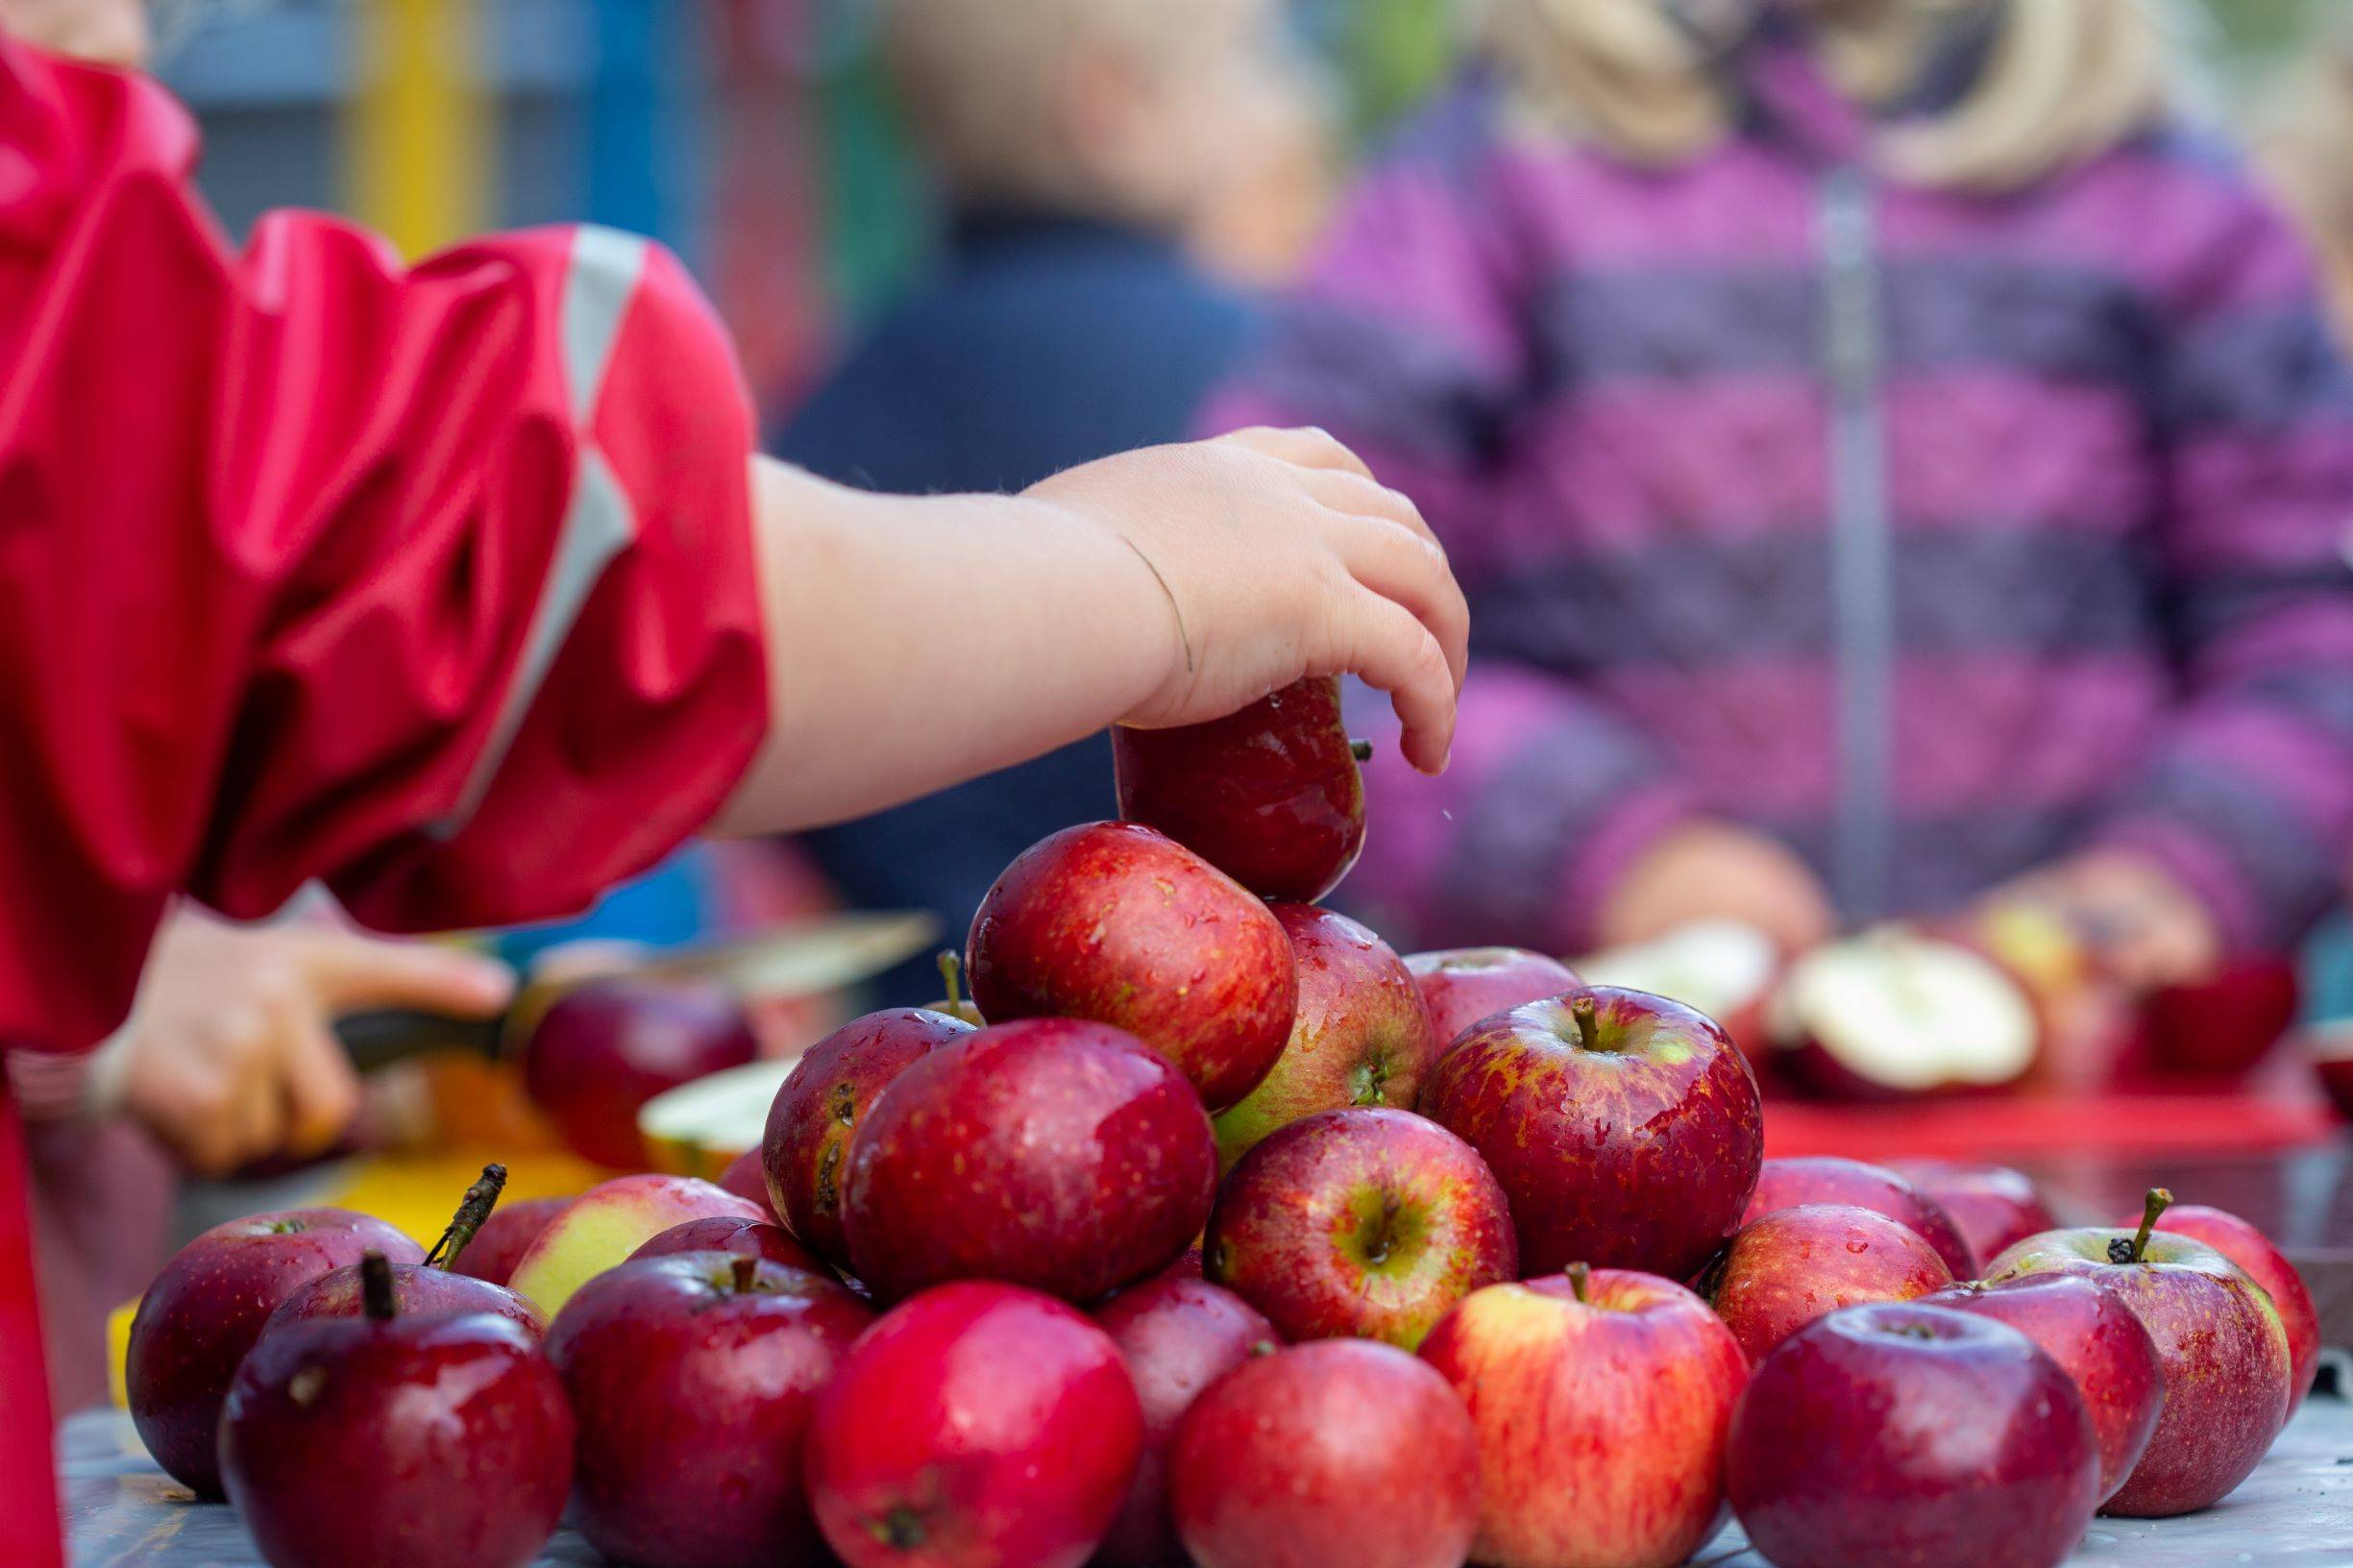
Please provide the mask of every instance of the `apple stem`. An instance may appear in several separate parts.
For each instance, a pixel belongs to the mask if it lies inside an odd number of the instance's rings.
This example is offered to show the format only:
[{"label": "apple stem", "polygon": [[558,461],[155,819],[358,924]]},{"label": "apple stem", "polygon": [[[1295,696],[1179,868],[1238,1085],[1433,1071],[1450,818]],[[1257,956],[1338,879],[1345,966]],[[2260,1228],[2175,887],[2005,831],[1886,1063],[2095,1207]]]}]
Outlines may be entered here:
[{"label": "apple stem", "polygon": [[371,1321],[379,1323],[390,1322],[397,1314],[397,1304],[390,1265],[384,1255],[378,1251],[370,1250],[363,1253],[358,1266],[364,1314]]},{"label": "apple stem", "polygon": [[944,983],[946,1000],[951,1014],[962,1004],[961,957],[953,948],[942,950],[938,956],[937,965]]},{"label": "apple stem", "polygon": [[494,1163],[484,1165],[480,1177],[467,1188],[453,1218],[425,1260],[428,1265],[452,1268],[495,1209],[508,1177],[504,1165]]},{"label": "apple stem", "polygon": [[1589,1287],[1590,1267],[1585,1262],[1577,1262],[1568,1265],[1566,1272],[1576,1302],[1589,1306]]},{"label": "apple stem", "polygon": [[731,1261],[731,1282],[734,1291],[739,1294],[752,1292],[756,1280],[758,1258],[753,1255],[738,1255]]},{"label": "apple stem", "polygon": [[1374,746],[1370,741],[1361,739],[1352,739],[1349,744],[1351,754],[1358,763],[1361,764],[1370,761],[1374,752]]},{"label": "apple stem", "polygon": [[1570,1004],[1570,1010],[1580,1031],[1581,1043],[1588,1049],[1599,1049],[1598,1002],[1593,996],[1587,994],[1576,997]]},{"label": "apple stem", "polygon": [[2153,1188],[2145,1194],[2144,1217],[2132,1241],[2126,1244],[2120,1238],[2112,1240],[2109,1251],[2113,1262],[2138,1264],[2144,1260],[2145,1249],[2158,1220],[2174,1200],[2169,1190],[2163,1188]]}]

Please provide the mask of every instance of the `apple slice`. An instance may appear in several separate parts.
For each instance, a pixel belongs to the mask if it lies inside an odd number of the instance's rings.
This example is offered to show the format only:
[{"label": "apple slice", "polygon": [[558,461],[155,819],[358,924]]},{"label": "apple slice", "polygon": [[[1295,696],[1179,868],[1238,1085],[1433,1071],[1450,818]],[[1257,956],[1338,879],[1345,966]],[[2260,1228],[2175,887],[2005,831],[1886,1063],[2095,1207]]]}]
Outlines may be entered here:
[{"label": "apple slice", "polygon": [[1678,1001],[1715,1020],[1752,1060],[1761,1057],[1765,1040],[1764,1012],[1779,968],[1779,954],[1772,939],[1762,930],[1744,921],[1727,919],[1693,921],[1651,941],[1605,949],[1575,963],[1574,967],[1587,984],[1642,992]]},{"label": "apple slice", "polygon": [[1792,1074],[1823,1092],[1846,1098],[1880,1099],[1998,1088],[2017,1082],[2034,1065],[2040,1042],[2039,1017],[2026,992],[1996,963],[1965,945],[1893,924],[1818,948],[1793,966],[1768,1010],[1771,1034]]},{"label": "apple slice", "polygon": [[657,1171],[717,1181],[741,1155],[760,1149],[771,1105],[797,1059],[763,1059],[689,1082],[650,1099],[638,1112],[638,1130],[650,1164]]}]

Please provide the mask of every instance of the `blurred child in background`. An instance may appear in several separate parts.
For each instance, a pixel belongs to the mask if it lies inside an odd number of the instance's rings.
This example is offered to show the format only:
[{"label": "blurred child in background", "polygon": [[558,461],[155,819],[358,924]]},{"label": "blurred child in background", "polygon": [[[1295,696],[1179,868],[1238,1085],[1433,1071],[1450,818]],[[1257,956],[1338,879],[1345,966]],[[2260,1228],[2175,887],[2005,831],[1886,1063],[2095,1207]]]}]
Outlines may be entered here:
[{"label": "blurred child in background", "polygon": [[[947,249],[936,272],[877,323],[771,442],[777,454],[839,481],[891,492],[1017,490],[1078,461],[1183,435],[1253,338],[1256,313],[1232,276],[1279,271],[1315,220],[1325,149],[1316,84],[1287,50],[1275,0],[1211,0],[1179,9],[1149,0],[886,0],[880,12],[888,66],[947,213]],[[929,909],[957,942],[989,884],[1018,852],[1050,831],[1112,812],[1109,750],[1099,735],[1030,764],[806,840],[822,870],[853,906]],[[883,980],[884,1000],[914,1004],[938,995],[941,984],[927,958]]]},{"label": "blurred child in background", "polygon": [[1843,925],[2014,894],[2056,904],[2129,987],[2198,977],[2231,951],[2284,950],[2336,894],[2353,838],[2353,386],[2331,343],[2305,251],[2220,145],[2179,122],[2157,16],[2140,0],[1495,0],[1483,66],[1359,181],[1327,250],[1220,419],[1284,418],[1330,428],[1421,502],[1462,572],[1478,628],[1457,768],[1440,783],[1378,772],[1379,825],[1349,893],[1407,942],[1517,942],[1573,951],[1722,914],[1757,922],[1794,950]]}]

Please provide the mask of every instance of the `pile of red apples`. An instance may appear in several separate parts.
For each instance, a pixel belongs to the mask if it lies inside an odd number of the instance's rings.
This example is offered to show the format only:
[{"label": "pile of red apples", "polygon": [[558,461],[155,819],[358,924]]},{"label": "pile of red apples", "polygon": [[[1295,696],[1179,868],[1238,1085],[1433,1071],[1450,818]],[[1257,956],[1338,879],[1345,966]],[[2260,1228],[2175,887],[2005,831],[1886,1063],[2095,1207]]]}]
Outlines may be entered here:
[{"label": "pile of red apples", "polygon": [[569,1522],[609,1561],[643,1568],[1668,1568],[1705,1545],[1731,1513],[1778,1568],[2037,1568],[2065,1558],[2097,1511],[2156,1517],[2208,1507],[2253,1470],[2310,1384],[2318,1342],[2311,1298],[2275,1248],[2244,1222],[2157,1195],[2121,1228],[2060,1230],[2023,1176],[1995,1167],[1765,1159],[1756,1076],[1728,1033],[1703,1012],[1512,949],[1400,956],[1365,926],[1320,907],[1362,844],[1363,790],[1333,681],[1308,681],[1215,725],[1115,737],[1120,821],[1066,829],[1019,856],[976,912],[964,960],[972,998],[861,1017],[810,1049],[775,1097],[763,1144],[718,1184],[646,1174],[493,1213],[478,1188],[433,1256],[369,1217],[328,1209],[265,1214],[208,1232],[168,1264],[140,1305],[128,1363],[133,1416],[157,1461],[202,1496],[233,1502],[274,1568],[516,1568]]}]

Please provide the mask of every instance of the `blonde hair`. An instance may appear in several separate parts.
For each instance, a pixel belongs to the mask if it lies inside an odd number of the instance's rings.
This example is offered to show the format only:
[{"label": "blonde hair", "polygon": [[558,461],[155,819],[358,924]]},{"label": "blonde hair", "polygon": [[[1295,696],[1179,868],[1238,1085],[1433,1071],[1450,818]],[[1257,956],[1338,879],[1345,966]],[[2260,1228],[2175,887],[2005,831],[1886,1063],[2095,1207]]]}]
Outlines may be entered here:
[{"label": "blonde hair", "polygon": [[[1879,151],[1890,174],[1922,184],[1988,191],[2013,189],[2111,147],[2145,126],[2167,106],[2169,52],[2149,0],[2006,0],[1983,76],[1964,100],[1942,115],[1889,130]],[[1681,20],[1670,15],[1664,0],[1486,0],[1485,41],[1514,80],[1525,107],[1639,163],[1668,167],[1705,152],[1729,135],[1734,111],[1710,71],[1711,33],[1728,43],[1754,9],[1751,0],[1683,0]],[[1831,64],[1846,86],[1867,96],[1908,77],[1932,25],[1981,0],[1872,0],[1873,26],[1826,22]]]},{"label": "blonde hair", "polygon": [[[1101,175],[1074,142],[1064,89],[1074,61],[1104,58],[1156,85],[1180,84],[1205,91],[1220,91],[1253,68],[1269,37],[1265,0],[1229,0],[1220,8],[1161,0],[884,0],[879,10],[883,52],[904,111],[939,175],[960,194],[1091,208],[1116,204],[1119,193],[1100,188]],[[1187,130],[1209,139],[1222,128],[1189,124]]]}]

